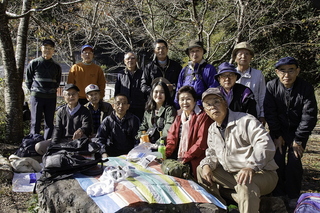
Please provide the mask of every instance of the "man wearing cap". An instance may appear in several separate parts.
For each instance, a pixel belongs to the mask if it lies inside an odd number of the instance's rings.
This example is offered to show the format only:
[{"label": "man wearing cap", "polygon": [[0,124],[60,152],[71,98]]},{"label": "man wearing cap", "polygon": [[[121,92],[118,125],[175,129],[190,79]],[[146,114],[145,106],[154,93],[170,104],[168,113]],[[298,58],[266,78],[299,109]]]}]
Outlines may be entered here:
[{"label": "man wearing cap", "polygon": [[150,95],[151,88],[151,84],[154,79],[158,77],[162,77],[168,80],[171,83],[167,85],[172,95],[172,99],[174,96],[175,90],[178,79],[179,74],[182,68],[180,64],[173,60],[169,59],[168,54],[168,46],[167,42],[161,39],[159,39],[154,42],[154,59],[144,68],[141,83],[141,89],[143,93],[144,93],[146,97]]},{"label": "man wearing cap", "polygon": [[275,71],[278,77],[268,82],[264,104],[266,121],[269,127],[271,136],[274,141],[276,148],[275,160],[279,167],[278,171],[279,180],[276,188],[272,195],[285,197],[289,198],[289,206],[294,209],[297,199],[300,195],[303,170],[301,160],[304,151],[306,147],[309,136],[316,124],[317,120],[317,103],[315,97],[313,86],[304,80],[298,77],[300,70],[298,62],[294,57],[283,57],[275,65]]},{"label": "man wearing cap", "polygon": [[237,71],[234,65],[227,62],[224,62],[218,66],[218,72],[215,76],[215,78],[220,84],[219,88],[224,97],[228,104],[228,106],[231,110],[241,112],[245,112],[257,117],[256,104],[253,93],[251,89],[243,85],[235,82],[240,78],[240,74]]},{"label": "man wearing cap", "polygon": [[59,108],[56,114],[56,118],[53,135],[51,139],[37,143],[34,149],[41,155],[45,154],[49,145],[63,142],[67,142],[84,137],[89,137],[92,131],[92,120],[91,115],[88,109],[83,106],[78,102],[79,98],[79,89],[76,85],[72,84],[66,84],[63,93],[64,99],[66,104]]},{"label": "man wearing cap", "polygon": [[93,134],[96,134],[99,127],[104,118],[112,113],[113,109],[110,103],[105,102],[100,99],[100,90],[98,86],[94,84],[89,84],[85,89],[86,96],[88,101],[84,106],[89,109],[91,113],[93,124]]},{"label": "man wearing cap", "polygon": [[98,86],[100,89],[100,99],[103,99],[105,92],[105,88],[106,80],[103,72],[100,66],[99,66],[93,62],[94,55],[94,51],[92,46],[88,45],[84,45],[81,49],[81,54],[82,62],[80,62],[72,66],[69,72],[68,79],[67,83],[71,83],[74,84],[78,86],[80,90],[79,97],[79,103],[83,105],[88,102],[86,98],[85,90],[86,86],[90,84],[94,84]]},{"label": "man wearing cap", "polygon": [[117,79],[115,84],[115,88],[114,95],[115,96],[120,93],[125,95],[129,98],[130,106],[129,111],[138,117],[142,122],[145,109],[145,105],[146,101],[145,96],[141,89],[142,75],[143,71],[137,67],[138,58],[137,53],[129,52],[124,55],[124,62],[126,67],[118,73]]},{"label": "man wearing cap", "polygon": [[255,213],[259,211],[260,196],[271,193],[278,181],[276,170],[278,168],[274,160],[275,147],[268,133],[259,120],[249,114],[241,112],[235,112],[229,109],[227,102],[218,88],[209,88],[202,94],[202,102],[206,113],[215,121],[208,129],[208,148],[206,151],[206,156],[200,163],[197,169],[198,182],[219,199],[226,204],[225,199],[232,199],[237,202],[240,213]]},{"label": "man wearing cap", "polygon": [[232,53],[232,61],[235,61],[237,65],[237,71],[242,75],[236,82],[244,85],[248,87],[253,91],[256,102],[256,106],[257,116],[260,121],[265,125],[264,110],[263,103],[265,95],[266,89],[265,79],[261,71],[250,67],[250,64],[254,56],[254,51],[248,42],[241,42],[234,46]]},{"label": "man wearing cap", "polygon": [[[194,87],[197,94],[198,101],[197,102],[198,105],[202,105],[201,102],[201,95],[207,88],[219,86],[219,83],[215,80],[214,76],[216,75],[216,71],[215,67],[209,64],[203,59],[203,55],[206,53],[206,49],[203,47],[203,43],[197,40],[193,40],[189,42],[189,46],[184,52],[189,56],[190,60],[187,66],[182,69],[179,76],[177,85],[176,92],[183,86],[188,85]],[[177,96],[174,101],[177,108],[181,108],[179,106]]]},{"label": "man wearing cap", "polygon": [[57,88],[59,87],[61,79],[61,69],[60,65],[53,60],[52,57],[54,53],[55,43],[51,40],[47,39],[42,41],[41,49],[42,55],[39,57],[31,61],[28,66],[26,72],[26,76],[25,83],[27,87],[31,93],[30,99],[31,113],[31,119],[30,134],[40,134],[42,117],[44,116],[45,127],[44,128],[44,138],[47,139],[51,138],[53,130],[54,115],[56,106],[57,96]]}]

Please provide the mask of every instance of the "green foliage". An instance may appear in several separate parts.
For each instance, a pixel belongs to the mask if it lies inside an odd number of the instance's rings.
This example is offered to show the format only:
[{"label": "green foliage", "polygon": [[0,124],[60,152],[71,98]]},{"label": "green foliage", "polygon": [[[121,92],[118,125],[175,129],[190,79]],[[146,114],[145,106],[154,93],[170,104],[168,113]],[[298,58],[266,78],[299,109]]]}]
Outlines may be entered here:
[{"label": "green foliage", "polygon": [[27,201],[28,211],[30,213],[37,213],[40,207],[39,206],[38,200],[38,196],[39,195],[35,194]]},{"label": "green foliage", "polygon": [[[216,65],[230,60],[232,50],[236,42],[249,41],[254,48],[256,54],[251,66],[263,71],[268,81],[274,77],[274,63],[280,58],[288,55],[295,57],[300,61],[302,71],[301,75],[315,85],[319,83],[320,47],[319,42],[320,23],[319,12],[313,8],[309,1],[301,0],[256,0],[248,1],[241,7],[239,1],[212,0],[194,1],[183,1],[175,0],[171,1],[157,0],[131,1],[115,0],[111,1],[107,0],[102,1],[94,0],[70,6],[61,6],[45,12],[34,14],[40,24],[31,27],[30,37],[34,35],[39,38],[52,36],[59,44],[57,53],[65,60],[70,59],[70,47],[77,49],[85,43],[93,44],[99,51],[95,59],[111,70],[123,63],[123,52],[134,51],[145,55],[151,58],[153,49],[152,44],[154,40],[160,38],[168,41],[170,50],[169,56],[183,64],[189,60],[184,51],[191,39],[202,38],[208,52],[206,56],[209,63]],[[39,6],[52,3],[48,1],[41,1]]]}]

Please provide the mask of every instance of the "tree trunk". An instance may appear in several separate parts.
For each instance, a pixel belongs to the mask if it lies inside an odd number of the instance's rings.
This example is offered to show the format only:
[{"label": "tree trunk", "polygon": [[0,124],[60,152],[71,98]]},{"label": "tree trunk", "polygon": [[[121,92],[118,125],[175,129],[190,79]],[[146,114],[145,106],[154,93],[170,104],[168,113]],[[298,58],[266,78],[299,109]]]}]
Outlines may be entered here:
[{"label": "tree trunk", "polygon": [[2,26],[0,28],[0,47],[2,56],[2,60],[4,69],[4,96],[5,100],[6,122],[6,142],[9,143],[21,141],[21,139],[23,136],[22,107],[22,86],[21,88],[22,79],[17,69],[16,64],[14,52],[13,44],[10,33],[8,16],[7,18],[6,13],[6,1],[1,1],[5,3],[0,3],[0,22]]}]

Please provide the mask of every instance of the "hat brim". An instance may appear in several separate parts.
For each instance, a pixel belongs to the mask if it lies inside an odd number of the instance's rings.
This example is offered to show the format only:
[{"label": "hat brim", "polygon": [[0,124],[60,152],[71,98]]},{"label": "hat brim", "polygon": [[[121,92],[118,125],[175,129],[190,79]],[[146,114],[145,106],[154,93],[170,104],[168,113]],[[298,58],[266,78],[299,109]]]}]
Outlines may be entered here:
[{"label": "hat brim", "polygon": [[241,50],[242,49],[248,50],[252,56],[253,57],[254,57],[254,53],[253,50],[246,48],[237,48],[233,50],[232,53],[232,61],[235,61],[237,51]]},{"label": "hat brim", "polygon": [[193,46],[186,48],[185,52],[189,57],[189,50],[193,48],[198,47],[202,48],[204,53],[202,54],[206,54],[207,52],[207,50],[201,46],[200,45],[197,45]]},{"label": "hat brim", "polygon": [[229,72],[235,73],[237,76],[237,77],[236,81],[240,79],[241,78],[241,74],[237,73],[239,72],[230,71],[226,70],[227,71],[222,71],[221,73],[217,74],[214,76],[215,80],[219,82],[219,76],[224,73]]},{"label": "hat brim", "polygon": [[100,92],[100,88],[99,90],[91,90],[86,92],[86,94],[87,94],[94,91]]}]

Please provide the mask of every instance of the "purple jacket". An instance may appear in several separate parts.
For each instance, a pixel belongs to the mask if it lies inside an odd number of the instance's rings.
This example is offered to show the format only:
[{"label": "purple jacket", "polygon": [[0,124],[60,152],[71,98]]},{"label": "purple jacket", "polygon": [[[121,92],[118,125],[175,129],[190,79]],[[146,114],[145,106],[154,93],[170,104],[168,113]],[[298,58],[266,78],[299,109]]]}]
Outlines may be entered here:
[{"label": "purple jacket", "polygon": [[[219,86],[219,83],[215,80],[214,76],[217,74],[215,67],[212,65],[207,63],[203,60],[200,64],[196,64],[193,69],[190,62],[187,66],[182,69],[179,76],[177,85],[176,90],[176,94],[181,87],[184,86],[188,85],[194,87],[195,90],[197,94],[198,98],[197,104],[202,106],[201,97],[202,94],[206,89]],[[177,96],[176,96],[174,102],[178,110],[180,108]]]}]

